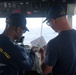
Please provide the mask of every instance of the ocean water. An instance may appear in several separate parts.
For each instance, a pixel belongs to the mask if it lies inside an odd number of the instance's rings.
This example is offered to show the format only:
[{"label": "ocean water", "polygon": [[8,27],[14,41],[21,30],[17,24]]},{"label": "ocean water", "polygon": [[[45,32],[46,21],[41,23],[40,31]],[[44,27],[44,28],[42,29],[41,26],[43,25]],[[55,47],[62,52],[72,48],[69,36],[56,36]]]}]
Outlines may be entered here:
[{"label": "ocean water", "polygon": [[[24,34],[22,35],[25,37],[23,42],[25,46],[26,45],[30,45],[30,42],[35,39],[41,36],[43,36],[46,42],[46,43],[50,40],[57,36],[57,33],[49,27],[47,28],[48,27],[44,28],[43,28],[41,32],[41,28],[29,28],[29,33],[28,31]],[[2,33],[4,29],[0,29],[0,35]]]},{"label": "ocean water", "polygon": [[[25,46],[26,45],[31,45],[31,43],[30,42],[41,36],[43,36],[47,44],[48,42],[48,41],[54,38],[59,34],[57,33],[52,29],[50,28],[52,27],[44,27],[41,31],[41,28],[29,28],[29,33],[28,31],[24,34],[22,35],[25,37],[23,42]],[[4,28],[2,29],[0,29],[0,34],[3,32]],[[72,27],[75,29],[76,29],[76,26]]]},{"label": "ocean water", "polygon": [[44,28],[43,27],[42,32],[40,28],[29,28],[29,32],[27,32],[22,36],[25,36],[23,44],[24,42],[25,46],[27,43],[29,45],[31,41],[41,36],[43,36],[47,44],[48,42],[48,41],[52,39],[58,35],[57,33],[50,28]]}]

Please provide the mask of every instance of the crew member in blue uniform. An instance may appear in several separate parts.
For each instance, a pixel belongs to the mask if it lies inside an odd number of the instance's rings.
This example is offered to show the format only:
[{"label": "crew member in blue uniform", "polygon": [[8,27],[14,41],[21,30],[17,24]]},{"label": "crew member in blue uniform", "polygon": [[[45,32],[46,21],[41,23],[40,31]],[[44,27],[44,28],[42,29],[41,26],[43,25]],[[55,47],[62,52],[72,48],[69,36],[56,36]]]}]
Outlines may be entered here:
[{"label": "crew member in blue uniform", "polygon": [[18,45],[15,44],[14,41],[19,40],[21,38],[22,34],[26,32],[27,30],[28,32],[28,28],[26,26],[26,19],[24,15],[19,13],[14,13],[10,15],[6,18],[6,27],[4,31],[0,36],[0,75],[18,75],[19,73],[19,71],[26,70],[24,71],[28,71],[32,69],[34,64],[35,54],[33,50],[31,49],[29,54],[27,54],[26,50],[22,47]]},{"label": "crew member in blue uniform", "polygon": [[[58,35],[54,38],[49,41],[46,48],[46,51],[44,53],[44,50],[41,51],[41,56],[44,57],[44,60],[42,60],[43,62],[41,66],[43,73],[43,75],[47,75],[48,73],[52,73],[54,75],[74,75],[76,71],[76,30],[71,28],[71,27],[68,22],[66,16],[67,15],[65,9],[60,5],[55,5],[53,6],[52,6],[47,10],[46,17],[47,24],[56,32],[58,32]],[[44,54],[46,52],[45,56]],[[51,35],[50,33],[49,35]]]}]

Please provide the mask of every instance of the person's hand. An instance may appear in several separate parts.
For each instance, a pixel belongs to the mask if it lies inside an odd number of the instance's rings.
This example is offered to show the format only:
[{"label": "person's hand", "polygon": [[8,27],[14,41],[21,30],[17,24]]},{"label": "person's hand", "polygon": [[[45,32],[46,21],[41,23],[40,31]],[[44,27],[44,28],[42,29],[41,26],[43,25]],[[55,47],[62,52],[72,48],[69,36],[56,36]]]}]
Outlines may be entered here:
[{"label": "person's hand", "polygon": [[38,54],[39,52],[40,54],[45,56],[45,53],[46,45],[44,46],[38,50]]},{"label": "person's hand", "polygon": [[38,47],[34,46],[31,48],[34,52],[37,52],[38,51]]},{"label": "person's hand", "polygon": [[45,46],[44,44],[43,49],[46,50],[46,45]]},{"label": "person's hand", "polygon": [[41,57],[41,61],[43,61],[45,56],[45,50],[43,48],[39,48],[41,49],[37,52],[39,53]]}]

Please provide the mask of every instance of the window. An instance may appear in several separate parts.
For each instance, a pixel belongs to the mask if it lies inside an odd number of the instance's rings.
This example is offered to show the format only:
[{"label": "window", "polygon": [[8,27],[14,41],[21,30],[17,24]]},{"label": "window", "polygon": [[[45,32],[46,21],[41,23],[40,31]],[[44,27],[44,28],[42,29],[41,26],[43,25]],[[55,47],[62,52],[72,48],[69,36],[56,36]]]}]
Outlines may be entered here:
[{"label": "window", "polygon": [[54,30],[50,29],[52,28],[47,25],[45,24],[47,23],[42,23],[45,18],[27,18],[27,26],[29,30],[29,32],[27,32],[23,35],[25,35],[25,39],[24,42],[26,44],[30,44],[30,40],[31,41],[41,36],[43,36],[47,43],[50,39],[51,39],[55,37],[57,34]]},{"label": "window", "polygon": [[[47,43],[50,39],[51,39],[55,37],[57,34],[53,29],[50,29],[52,28],[47,25],[45,24],[47,23],[42,23],[42,21],[46,18],[26,18],[27,20],[27,28],[29,29],[29,33],[28,31],[24,34],[22,35],[25,36],[23,44],[24,43],[26,45],[30,45],[30,42],[35,39],[41,36],[43,36]],[[0,26],[1,24],[0,29],[0,35],[2,33],[5,28],[6,24],[5,23],[5,18],[0,18]]]},{"label": "window", "polygon": [[72,18],[72,28],[76,29],[76,16],[75,14]]},{"label": "window", "polygon": [[5,28],[6,23],[5,22],[5,18],[0,18],[0,35],[2,33]]}]

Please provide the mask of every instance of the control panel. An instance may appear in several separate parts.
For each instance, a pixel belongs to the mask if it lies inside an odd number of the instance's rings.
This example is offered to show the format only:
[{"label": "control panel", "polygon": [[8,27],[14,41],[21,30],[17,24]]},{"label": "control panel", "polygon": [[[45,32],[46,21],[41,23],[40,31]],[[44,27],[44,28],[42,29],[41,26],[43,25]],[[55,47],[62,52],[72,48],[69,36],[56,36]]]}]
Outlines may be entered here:
[{"label": "control panel", "polygon": [[[8,0],[7,2],[6,0],[0,0],[0,17],[6,17],[12,13],[22,13],[27,16],[26,17],[45,17],[45,13],[47,9],[49,6],[52,6],[53,4],[58,3],[55,0]],[[62,4],[64,7],[67,8],[67,4],[65,0],[62,2],[59,3]],[[59,1],[59,0],[56,0]],[[61,0],[60,0],[61,1]]]}]

